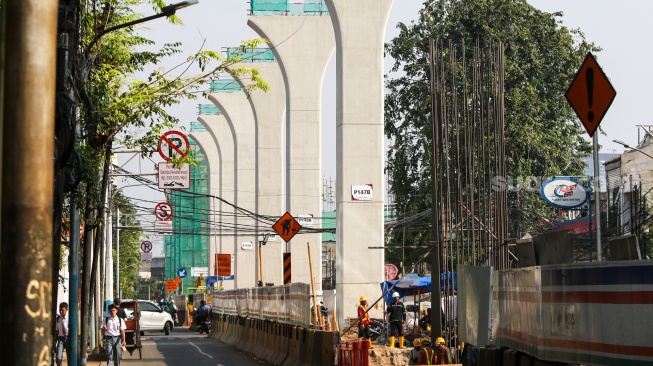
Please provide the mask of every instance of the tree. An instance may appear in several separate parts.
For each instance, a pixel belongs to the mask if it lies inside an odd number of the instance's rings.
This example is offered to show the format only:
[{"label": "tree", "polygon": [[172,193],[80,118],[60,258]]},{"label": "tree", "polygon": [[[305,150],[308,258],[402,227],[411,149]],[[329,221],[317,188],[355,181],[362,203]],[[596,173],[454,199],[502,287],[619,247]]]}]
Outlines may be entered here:
[{"label": "tree", "polygon": [[[141,18],[141,14],[135,13],[132,9],[149,2],[158,13],[165,4],[162,0],[110,0],[102,3],[102,7],[94,7],[95,3],[80,5],[78,43],[80,51],[73,56],[74,71],[72,75],[73,95],[79,97],[79,130],[83,133],[77,141],[76,149],[82,157],[84,169],[80,188],[75,194],[78,202],[85,202],[83,215],[87,230],[84,238],[82,292],[82,309],[83,315],[81,344],[87,344],[90,304],[89,296],[94,293],[95,280],[104,243],[103,228],[112,147],[114,143],[133,148],[140,148],[144,155],[151,155],[162,132],[177,126],[179,121],[167,112],[167,108],[186,99],[196,99],[201,86],[227,72],[244,79],[243,75],[248,74],[251,82],[246,88],[267,90],[267,85],[259,76],[258,71],[242,68],[229,70],[229,66],[241,60],[237,58],[223,59],[219,52],[202,50],[188,57],[184,64],[165,70],[156,67],[172,56],[181,53],[179,42],[167,44],[157,51],[143,51],[143,46],[151,46],[153,42],[136,34],[132,26],[110,32],[98,38],[105,29]],[[242,42],[241,49],[255,48],[262,40]],[[147,80],[135,80],[134,75],[140,72],[148,72]],[[174,23],[180,23],[179,17],[171,16],[169,20]],[[176,159],[175,163],[186,162],[193,163],[190,159]],[[83,346],[81,357],[85,358],[87,350]],[[92,258],[86,253],[96,253]]]},{"label": "tree", "polygon": [[[389,190],[395,198],[397,211],[403,208],[407,216],[431,207],[431,108],[429,96],[429,39],[443,40],[464,45],[470,50],[478,43],[482,49],[499,40],[505,43],[505,120],[507,181],[514,183],[508,188],[519,189],[517,183],[524,177],[546,177],[558,175],[580,175],[584,164],[580,159],[591,154],[591,145],[581,137],[584,133],[563,95],[588,51],[600,50],[586,41],[581,31],[563,26],[559,20],[563,13],[545,13],[534,8],[524,0],[426,0],[416,23],[397,25],[401,33],[386,46],[386,52],[396,60],[392,72],[402,71],[404,75],[387,81],[385,132],[391,143],[388,155]],[[518,223],[509,234],[514,237],[520,232],[535,229],[542,217],[553,216],[554,211],[545,205],[534,190],[525,190],[521,187],[518,206],[510,215]],[[430,227],[421,226],[406,231],[405,245],[424,245],[428,244]],[[402,242],[402,230],[394,230],[391,241],[396,244]],[[387,254],[389,260],[398,262],[396,250]],[[416,259],[418,254],[407,250],[408,262]]]}]

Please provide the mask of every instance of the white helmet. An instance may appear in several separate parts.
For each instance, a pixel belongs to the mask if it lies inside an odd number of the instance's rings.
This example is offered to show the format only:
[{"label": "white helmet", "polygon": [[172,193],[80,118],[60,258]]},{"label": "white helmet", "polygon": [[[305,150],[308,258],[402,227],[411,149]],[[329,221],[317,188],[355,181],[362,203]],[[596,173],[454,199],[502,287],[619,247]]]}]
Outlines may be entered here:
[{"label": "white helmet", "polygon": [[397,292],[393,292],[392,296],[393,298],[398,297],[396,298],[400,297],[399,293]]}]

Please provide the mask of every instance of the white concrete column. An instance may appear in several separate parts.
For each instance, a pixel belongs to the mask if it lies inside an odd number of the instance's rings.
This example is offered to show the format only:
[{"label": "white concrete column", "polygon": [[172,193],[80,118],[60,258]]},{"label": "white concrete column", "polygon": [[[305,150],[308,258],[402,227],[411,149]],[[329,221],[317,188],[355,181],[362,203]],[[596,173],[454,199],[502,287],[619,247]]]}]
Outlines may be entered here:
[{"label": "white concrete column", "polygon": [[[209,174],[208,189],[211,196],[220,197],[220,171],[221,167],[219,147],[208,130],[206,131],[191,131],[189,135],[203,152],[206,157]],[[218,251],[220,238],[218,229],[222,216],[220,213],[220,207],[219,200],[213,198],[209,198],[209,209],[208,220],[213,223],[209,228],[209,248],[208,252],[209,260],[209,276],[215,275],[215,255]]]},{"label": "white concrete column", "polygon": [[[235,201],[236,184],[235,151],[234,139],[229,125],[223,115],[200,115],[197,120],[205,127],[212,138],[213,143],[216,147],[219,153],[219,168],[214,168],[213,163],[216,159],[209,158],[209,153],[205,150],[211,166],[211,172],[219,171],[219,176],[216,182],[211,178],[211,191],[213,195],[220,197],[227,202],[234,203]],[[222,254],[235,254],[236,243],[234,230],[234,224],[235,211],[233,207],[228,205],[221,201],[216,201],[214,208],[219,212],[217,224],[219,228],[218,233],[218,241],[216,245],[216,252]],[[228,280],[222,284],[225,289],[231,289],[235,288],[235,281]],[[235,262],[232,262],[232,273],[234,273]]]},{"label": "white concrete column", "polygon": [[[384,246],[384,117],[383,50],[385,29],[393,0],[326,0],[336,34],[337,54],[337,135],[336,196],[337,200],[336,219],[336,245],[337,267],[336,274],[337,306],[340,325],[345,318],[357,317],[356,306],[361,295],[374,298],[381,293],[379,285],[383,280],[384,252],[378,249],[368,249],[369,246]],[[371,201],[352,201],[352,185],[373,184],[373,196]],[[381,314],[380,308],[371,313],[375,317]]]},{"label": "white concrete column", "polygon": [[[257,269],[255,251],[259,237],[258,232],[258,221],[252,217],[258,210],[257,204],[256,145],[256,126],[251,107],[245,93],[236,92],[234,93],[210,93],[209,98],[221,111],[229,125],[234,138],[236,175],[235,180],[236,189],[234,202],[236,206],[249,212],[237,210],[234,222],[236,226],[236,260],[234,273],[236,288],[256,287],[256,273]],[[244,250],[242,246],[243,242],[251,242],[251,250]]]},{"label": "white concrete column", "polygon": [[[286,137],[286,209],[293,216],[310,214],[321,218],[322,207],[321,128],[321,99],[323,79],[328,62],[335,48],[335,40],[330,19],[325,16],[251,16],[247,24],[262,37],[266,38],[280,66],[286,87],[287,122]],[[311,283],[306,242],[311,242],[311,253],[316,289],[321,290],[322,275],[321,264],[321,234],[303,234],[299,233],[288,245],[288,250],[292,255],[292,282]],[[321,228],[321,220],[315,219],[314,227]]]},{"label": "white concrete column", "polygon": [[[257,126],[257,143],[258,209],[259,214],[269,216],[280,216],[284,213],[283,208],[283,129],[286,106],[286,91],[283,78],[278,63],[274,62],[258,62],[254,63],[242,63],[234,64],[231,68],[255,68],[259,70],[263,79],[271,88],[266,92],[256,90],[251,93],[249,100]],[[262,249],[263,261],[263,281],[277,285],[283,285],[283,260],[282,253],[284,249],[283,240],[277,237],[276,241],[267,243]],[[262,223],[259,227],[260,237],[266,232],[274,233],[272,224]],[[236,78],[243,88],[248,81],[242,81]],[[259,273],[256,281],[260,279]]]}]

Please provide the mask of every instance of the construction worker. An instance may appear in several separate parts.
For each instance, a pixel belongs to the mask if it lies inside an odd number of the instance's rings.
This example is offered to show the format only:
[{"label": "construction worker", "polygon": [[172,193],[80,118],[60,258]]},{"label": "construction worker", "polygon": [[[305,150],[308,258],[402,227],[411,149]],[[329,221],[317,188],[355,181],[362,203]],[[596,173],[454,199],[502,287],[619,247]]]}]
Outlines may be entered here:
[{"label": "construction worker", "polygon": [[445,339],[442,337],[438,337],[435,342],[435,346],[434,348],[436,359],[437,364],[443,365],[452,363],[452,359],[451,354],[449,350],[445,344]]},{"label": "construction worker", "polygon": [[411,365],[418,365],[418,357],[421,350],[422,350],[421,341],[419,338],[415,338],[413,342],[413,348],[411,351],[409,363]]},{"label": "construction worker", "polygon": [[404,348],[403,324],[406,320],[406,311],[405,307],[403,303],[399,301],[400,297],[397,291],[392,294],[393,299],[393,303],[389,304],[386,312],[389,314],[390,330],[390,348],[393,348],[395,344],[395,336],[399,336],[399,348]]},{"label": "construction worker", "polygon": [[418,356],[417,365],[433,365],[435,360],[435,353],[433,349],[431,349],[431,342],[428,338],[424,338],[421,342],[422,348]]},{"label": "construction worker", "polygon": [[359,300],[360,300],[360,304],[358,306],[358,314],[359,322],[358,326],[359,330],[359,340],[367,340],[368,344],[369,344],[369,348],[372,348],[370,332],[370,318],[367,312],[367,300],[365,296],[361,296]]}]

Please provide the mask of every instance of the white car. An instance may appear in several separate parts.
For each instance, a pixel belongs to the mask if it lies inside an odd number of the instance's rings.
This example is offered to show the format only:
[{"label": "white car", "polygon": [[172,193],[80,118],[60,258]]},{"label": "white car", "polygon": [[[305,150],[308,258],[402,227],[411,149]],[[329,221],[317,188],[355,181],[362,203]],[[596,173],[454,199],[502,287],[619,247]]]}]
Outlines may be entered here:
[{"label": "white car", "polygon": [[[139,326],[141,334],[146,331],[155,331],[164,332],[165,335],[169,335],[174,326],[174,322],[170,314],[159,307],[156,303],[145,300],[137,300],[140,308],[140,313]],[[131,315],[129,311],[127,313],[128,320]]]}]

